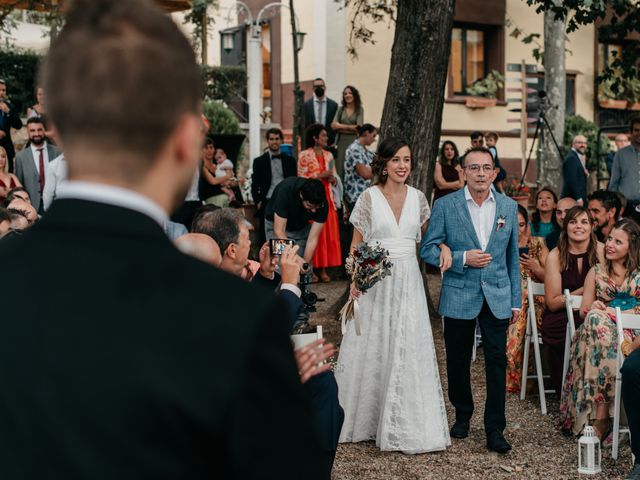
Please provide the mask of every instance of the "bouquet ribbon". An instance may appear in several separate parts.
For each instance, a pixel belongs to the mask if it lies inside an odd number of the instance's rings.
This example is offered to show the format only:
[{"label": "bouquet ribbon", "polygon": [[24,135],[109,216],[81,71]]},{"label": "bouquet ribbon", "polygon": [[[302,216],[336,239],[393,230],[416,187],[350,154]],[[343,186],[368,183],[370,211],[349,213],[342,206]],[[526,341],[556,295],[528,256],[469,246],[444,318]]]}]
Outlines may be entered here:
[{"label": "bouquet ribbon", "polygon": [[347,322],[353,319],[356,336],[360,336],[361,334],[360,324],[359,317],[359,306],[358,302],[356,298],[350,298],[347,302],[342,308],[339,313],[341,324],[341,329],[342,335],[346,335]]}]

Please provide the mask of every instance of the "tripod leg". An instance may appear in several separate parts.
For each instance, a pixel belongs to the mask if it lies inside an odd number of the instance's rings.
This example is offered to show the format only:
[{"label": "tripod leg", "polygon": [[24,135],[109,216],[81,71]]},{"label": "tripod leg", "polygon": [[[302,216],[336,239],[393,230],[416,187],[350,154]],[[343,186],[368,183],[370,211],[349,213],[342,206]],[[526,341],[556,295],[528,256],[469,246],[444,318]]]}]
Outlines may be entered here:
[{"label": "tripod leg", "polygon": [[526,161],[525,168],[520,181],[520,185],[524,185],[524,179],[526,175],[530,162],[532,154],[538,135],[542,122],[540,117],[537,121],[536,124],[536,128],[534,134],[533,139],[529,153]]}]

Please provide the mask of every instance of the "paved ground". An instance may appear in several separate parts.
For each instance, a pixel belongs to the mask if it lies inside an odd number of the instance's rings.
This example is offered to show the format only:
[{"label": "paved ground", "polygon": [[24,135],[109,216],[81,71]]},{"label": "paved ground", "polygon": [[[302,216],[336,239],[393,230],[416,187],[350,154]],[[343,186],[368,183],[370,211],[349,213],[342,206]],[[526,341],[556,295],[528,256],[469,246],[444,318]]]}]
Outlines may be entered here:
[{"label": "paved ground", "polygon": [[[557,402],[554,398],[548,399],[551,415],[541,416],[536,396],[521,402],[516,395],[507,397],[507,414],[508,426],[505,434],[515,449],[510,454],[502,456],[486,451],[482,420],[484,397],[484,371],[482,349],[479,349],[478,361],[472,367],[473,388],[476,401],[476,412],[472,422],[470,438],[462,440],[455,440],[450,448],[443,452],[410,456],[399,453],[381,453],[372,442],[340,445],[334,468],[333,480],[400,479],[404,480],[423,479],[491,479],[498,478],[527,479],[581,479],[577,472],[577,440],[565,437],[555,429]],[[312,289],[327,300],[318,304],[318,312],[312,316],[312,322],[322,324],[325,336],[339,346],[341,338],[339,325],[335,319],[335,313],[342,302],[341,297],[347,287],[346,282],[335,281],[329,284],[314,285]],[[628,445],[623,445],[617,464],[610,459],[610,450],[604,450],[603,473],[590,478],[599,479],[622,479],[630,467],[630,453]],[[447,391],[441,321],[434,317],[432,325],[442,380]],[[439,290],[439,276],[428,276],[432,296],[436,302]],[[450,424],[454,420],[450,406],[446,400]]]}]

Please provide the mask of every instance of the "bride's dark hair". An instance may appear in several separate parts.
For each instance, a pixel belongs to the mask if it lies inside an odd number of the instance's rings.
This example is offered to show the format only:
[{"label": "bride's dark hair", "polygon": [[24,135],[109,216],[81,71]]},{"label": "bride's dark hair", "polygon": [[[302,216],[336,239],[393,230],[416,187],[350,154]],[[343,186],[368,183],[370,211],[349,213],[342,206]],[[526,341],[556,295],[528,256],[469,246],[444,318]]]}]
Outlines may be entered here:
[{"label": "bride's dark hair", "polygon": [[[387,179],[387,174],[384,173],[387,164],[396,154],[401,148],[407,146],[411,151],[411,148],[405,140],[397,137],[391,137],[384,140],[379,144],[371,166],[374,180],[372,184],[385,184]],[[411,161],[411,168],[413,168],[413,158]]]}]

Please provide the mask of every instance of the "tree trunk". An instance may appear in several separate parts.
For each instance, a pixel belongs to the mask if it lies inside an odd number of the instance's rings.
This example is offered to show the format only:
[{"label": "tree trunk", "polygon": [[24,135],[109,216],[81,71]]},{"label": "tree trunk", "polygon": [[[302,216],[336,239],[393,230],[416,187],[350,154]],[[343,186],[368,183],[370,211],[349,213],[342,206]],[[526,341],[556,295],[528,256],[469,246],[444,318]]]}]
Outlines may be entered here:
[{"label": "tree trunk", "polygon": [[[395,32],[387,90],[381,124],[381,139],[395,136],[403,138],[410,144],[412,150],[413,168],[410,183],[430,198],[433,182],[433,175],[440,139],[445,86],[447,78],[455,0],[398,0]],[[430,313],[435,313],[429,294],[427,294]]]},{"label": "tree trunk", "polygon": [[208,65],[208,19],[206,6],[202,16],[201,39],[201,61],[202,65]]},{"label": "tree trunk", "polygon": [[[565,48],[565,26],[563,21],[555,19],[553,12],[545,10],[544,17],[544,50],[543,63],[545,71],[545,88],[549,105],[546,111],[547,124],[551,129],[555,138],[561,147],[564,137],[564,130],[566,95]],[[543,137],[541,156],[538,168],[539,185],[549,187],[559,194],[562,187],[562,158],[547,129]]]}]

